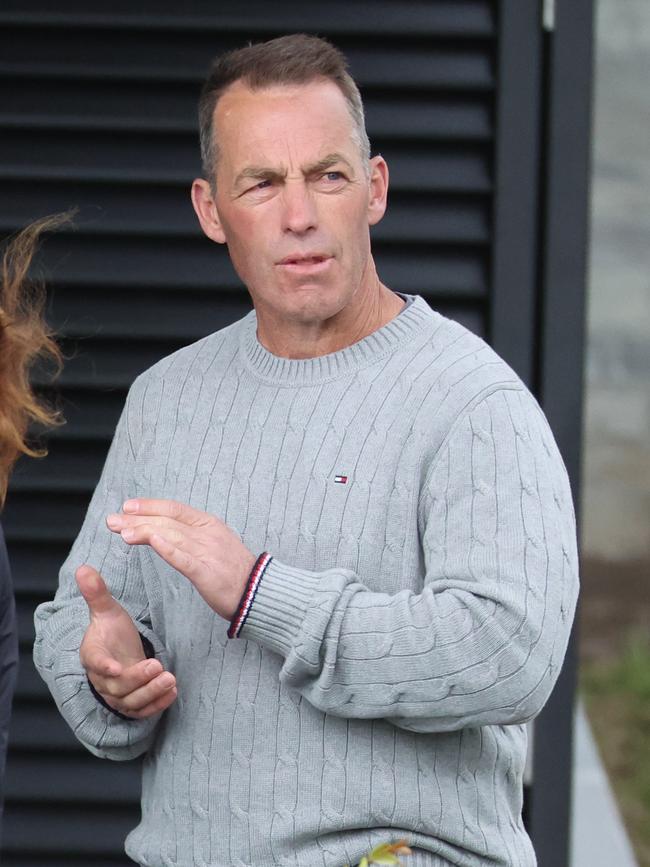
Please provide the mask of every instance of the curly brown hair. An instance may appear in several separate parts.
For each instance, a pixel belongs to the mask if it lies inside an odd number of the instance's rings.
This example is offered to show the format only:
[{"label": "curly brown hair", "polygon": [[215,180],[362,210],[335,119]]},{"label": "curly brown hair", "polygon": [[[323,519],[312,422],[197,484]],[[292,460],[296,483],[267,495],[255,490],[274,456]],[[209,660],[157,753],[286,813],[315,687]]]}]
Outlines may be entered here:
[{"label": "curly brown hair", "polygon": [[58,426],[64,423],[61,412],[46,405],[35,393],[29,379],[30,370],[36,359],[48,359],[55,364],[53,379],[60,373],[63,363],[63,356],[44,318],[46,295],[42,287],[28,279],[28,271],[42,234],[71,222],[75,209],[64,213],[47,216],[33,222],[8,241],[2,259],[0,278],[0,509],[4,507],[11,470],[20,456],[44,457],[48,450],[30,445],[27,438],[29,425],[34,422],[46,427]]}]

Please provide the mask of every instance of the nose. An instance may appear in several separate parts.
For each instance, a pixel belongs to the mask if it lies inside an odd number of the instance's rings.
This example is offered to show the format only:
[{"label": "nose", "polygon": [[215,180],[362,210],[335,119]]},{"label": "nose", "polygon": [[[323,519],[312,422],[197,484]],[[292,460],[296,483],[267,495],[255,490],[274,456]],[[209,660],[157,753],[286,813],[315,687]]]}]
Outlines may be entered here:
[{"label": "nose", "polygon": [[295,234],[303,234],[317,227],[317,216],[315,203],[306,183],[302,180],[287,180],[282,194],[283,200],[283,230]]}]

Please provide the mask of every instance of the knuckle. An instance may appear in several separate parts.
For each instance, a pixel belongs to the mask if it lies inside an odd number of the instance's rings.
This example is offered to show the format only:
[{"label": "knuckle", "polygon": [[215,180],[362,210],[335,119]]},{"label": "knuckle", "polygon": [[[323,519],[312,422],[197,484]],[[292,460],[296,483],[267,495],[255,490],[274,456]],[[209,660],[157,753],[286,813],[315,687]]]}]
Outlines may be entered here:
[{"label": "knuckle", "polygon": [[177,501],[171,501],[170,506],[170,510],[171,516],[175,518],[179,518],[182,513],[182,505]]},{"label": "knuckle", "polygon": [[119,703],[121,706],[120,711],[128,715],[134,715],[138,710],[141,704],[129,696],[125,696]]},{"label": "knuckle", "polygon": [[108,680],[104,682],[104,691],[109,697],[114,698],[119,697],[120,691],[118,685],[114,681]]},{"label": "knuckle", "polygon": [[153,706],[148,706],[148,707],[139,712],[139,718],[142,719],[150,717],[158,713],[158,709]]},{"label": "knuckle", "polygon": [[133,719],[140,719],[142,712],[137,708],[132,707],[128,707],[125,705],[124,709],[119,712],[125,715],[123,716],[127,716]]}]

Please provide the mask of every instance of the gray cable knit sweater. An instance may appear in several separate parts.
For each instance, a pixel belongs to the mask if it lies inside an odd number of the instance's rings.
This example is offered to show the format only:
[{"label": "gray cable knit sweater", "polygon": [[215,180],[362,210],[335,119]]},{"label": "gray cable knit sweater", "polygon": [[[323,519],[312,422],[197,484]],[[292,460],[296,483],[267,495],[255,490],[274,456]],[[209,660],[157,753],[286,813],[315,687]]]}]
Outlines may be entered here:
[{"label": "gray cable knit sweater", "polygon": [[[354,863],[377,842],[404,838],[415,848],[408,867],[501,865],[531,867],[536,859],[521,820],[522,778],[526,749],[525,723],[541,711],[562,665],[577,597],[578,564],[574,513],[567,473],[544,415],[519,378],[478,336],[430,308],[420,296],[406,296],[409,303],[390,323],[353,345],[321,358],[294,360],[271,355],[257,340],[255,312],[159,362],[134,381],[80,534],[62,568],[56,598],[36,609],[35,663],[80,742],[97,756],[120,760],[144,754],[142,821],[127,837],[126,852],[147,867],[337,866]],[[130,547],[105,527],[105,517],[131,496],[171,497],[222,517],[252,551],[272,554],[239,637],[227,639],[227,623],[214,614],[189,582],[145,546]],[[166,712],[148,720],[126,721],[102,707],[90,692],[77,652],[88,621],[86,605],[75,588],[74,569],[85,560],[98,568],[179,684],[179,698]]]}]

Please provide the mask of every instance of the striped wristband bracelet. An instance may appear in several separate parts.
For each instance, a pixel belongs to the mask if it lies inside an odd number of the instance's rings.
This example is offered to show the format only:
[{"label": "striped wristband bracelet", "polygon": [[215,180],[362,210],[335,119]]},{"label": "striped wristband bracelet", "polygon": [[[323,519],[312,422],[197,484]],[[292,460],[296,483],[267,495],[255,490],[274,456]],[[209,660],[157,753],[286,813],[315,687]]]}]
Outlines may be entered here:
[{"label": "striped wristband bracelet", "polygon": [[258,588],[262,577],[266,569],[272,558],[267,552],[263,552],[258,558],[251,572],[234,616],[230,622],[230,626],[227,633],[228,638],[233,638],[238,637],[250,611]]}]

